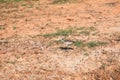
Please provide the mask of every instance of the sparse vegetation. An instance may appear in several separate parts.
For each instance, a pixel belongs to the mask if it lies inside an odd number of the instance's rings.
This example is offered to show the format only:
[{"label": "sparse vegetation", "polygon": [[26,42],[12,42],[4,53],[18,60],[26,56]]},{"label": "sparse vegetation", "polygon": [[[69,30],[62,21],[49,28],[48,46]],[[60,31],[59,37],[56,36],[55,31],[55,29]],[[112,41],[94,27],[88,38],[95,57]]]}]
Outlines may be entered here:
[{"label": "sparse vegetation", "polygon": [[[97,29],[93,27],[80,27],[80,28],[69,28],[69,29],[65,29],[63,30],[63,29],[62,30],[59,30],[56,33],[51,33],[51,34],[44,34],[44,35],[39,35],[39,36],[44,36],[44,37],[57,37],[57,36],[66,36],[66,37],[70,35],[74,35],[74,33],[78,33],[79,32],[79,34],[82,34],[82,35],[89,36],[91,31],[95,31]],[[88,48],[96,47],[96,46],[103,46],[107,44],[107,42],[102,42],[102,41],[90,41],[90,42],[87,42],[87,41],[77,40],[77,41],[75,41],[71,44],[78,47],[81,47],[81,48],[88,47]],[[80,32],[79,31],[80,31]],[[62,43],[61,44],[62,44]]]},{"label": "sparse vegetation", "polygon": [[62,30],[58,30],[56,33],[46,34],[45,34],[41,36],[47,37],[51,37],[62,36],[66,36],[70,35],[74,32],[73,29],[64,29],[66,30],[60,29]]},{"label": "sparse vegetation", "polygon": [[[103,0],[102,1],[98,0],[99,1],[93,0],[0,0],[0,58],[0,80],[92,80],[120,80],[120,64],[119,66],[120,58],[120,31],[119,22],[120,16],[119,14],[120,2],[112,0],[107,1]],[[109,6],[105,4],[111,4],[114,6]],[[109,10],[112,8],[114,10]]]},{"label": "sparse vegetation", "polygon": [[22,0],[0,0],[0,3],[9,2],[18,2]]},{"label": "sparse vegetation", "polygon": [[99,46],[104,46],[108,43],[107,42],[97,41],[92,41],[88,42],[82,41],[76,41],[72,44],[75,46],[84,48],[85,47],[91,48]]},{"label": "sparse vegetation", "polygon": [[74,2],[78,0],[55,0],[51,3],[54,4],[61,4],[70,2]]},{"label": "sparse vegetation", "polygon": [[98,46],[103,46],[107,44],[107,42],[95,41],[91,41],[87,43],[87,46],[90,48]]},{"label": "sparse vegetation", "polygon": [[[41,36],[47,37],[51,37],[62,36],[66,36],[73,35],[75,33],[82,34],[88,36],[89,36],[91,31],[95,31],[97,29],[93,27],[82,27],[78,28],[71,28],[65,29],[61,29],[57,31],[55,32],[57,33],[45,34]],[[40,35],[39,34],[39,36],[40,36]]]},{"label": "sparse vegetation", "polygon": [[89,48],[91,48],[99,45],[97,43],[96,41],[90,41],[92,42],[88,42],[88,44],[87,44]]},{"label": "sparse vegetation", "polygon": [[80,47],[84,47],[85,45],[83,41],[76,41],[72,44],[75,46]]},{"label": "sparse vegetation", "polygon": [[92,33],[96,31],[96,28],[94,27],[78,27],[80,28],[76,28],[76,31],[80,33],[78,34],[84,34],[82,35],[88,36]]},{"label": "sparse vegetation", "polygon": [[56,4],[60,4],[65,3],[71,1],[69,0],[55,0],[51,3]]}]

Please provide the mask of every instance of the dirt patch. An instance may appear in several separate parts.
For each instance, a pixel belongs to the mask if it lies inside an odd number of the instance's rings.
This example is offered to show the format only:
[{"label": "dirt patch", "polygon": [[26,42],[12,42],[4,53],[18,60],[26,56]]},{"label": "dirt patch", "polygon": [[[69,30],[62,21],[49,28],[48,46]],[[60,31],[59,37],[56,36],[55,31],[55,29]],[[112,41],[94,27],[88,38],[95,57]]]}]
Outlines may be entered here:
[{"label": "dirt patch", "polygon": [[75,2],[68,2],[57,4],[56,3],[52,4],[53,0],[38,0],[36,1],[25,1],[5,3],[0,3],[0,61],[0,79],[3,80],[119,80],[120,78],[120,48],[120,18],[120,0],[111,0],[107,1],[103,0],[82,0]]}]

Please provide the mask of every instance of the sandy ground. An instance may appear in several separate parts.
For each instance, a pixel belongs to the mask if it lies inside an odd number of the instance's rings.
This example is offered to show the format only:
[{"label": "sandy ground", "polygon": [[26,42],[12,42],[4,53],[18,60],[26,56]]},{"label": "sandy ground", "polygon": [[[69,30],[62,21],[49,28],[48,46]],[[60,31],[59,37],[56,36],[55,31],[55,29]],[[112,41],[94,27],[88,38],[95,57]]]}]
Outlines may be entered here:
[{"label": "sandy ground", "polygon": [[[26,1],[7,3],[1,3],[0,6],[0,80],[120,80],[120,0],[82,0],[77,2],[73,2],[62,4],[52,4],[52,0],[37,0],[35,1]],[[65,50],[67,42],[68,39],[68,43],[77,41],[82,40],[86,43],[90,41],[103,41],[108,43],[103,46],[98,46],[90,48],[86,46],[87,47],[82,48],[74,45],[67,45],[67,49]],[[50,35],[46,37],[42,35],[57,33],[56,32],[60,29],[70,29],[68,28],[77,29],[75,33],[66,36],[60,35],[51,37]],[[79,34],[80,29],[84,27],[87,31],[90,27],[95,28],[95,30],[91,30],[90,34],[83,32],[86,34]],[[64,39],[66,39],[63,42],[58,42]]]}]

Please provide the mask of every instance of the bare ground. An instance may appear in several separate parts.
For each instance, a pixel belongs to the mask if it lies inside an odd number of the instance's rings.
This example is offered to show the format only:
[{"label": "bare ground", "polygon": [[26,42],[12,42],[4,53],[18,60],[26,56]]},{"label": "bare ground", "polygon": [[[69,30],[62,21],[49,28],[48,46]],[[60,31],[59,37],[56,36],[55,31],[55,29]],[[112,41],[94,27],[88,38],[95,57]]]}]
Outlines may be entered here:
[{"label": "bare ground", "polygon": [[[23,1],[16,3],[17,2],[7,3],[1,3],[0,6],[0,80],[120,80],[120,0],[108,0],[110,1],[104,0],[82,0],[77,2],[73,2],[62,4],[51,4],[53,0],[38,0],[34,1]],[[75,29],[75,32],[66,32],[67,36],[61,33],[58,34],[57,31],[62,29],[64,30],[71,29]],[[93,43],[87,44],[92,41],[92,42],[96,41],[107,42],[107,44],[97,46]],[[78,41],[83,41],[85,45],[80,45]],[[71,42],[71,45],[65,45]]]}]

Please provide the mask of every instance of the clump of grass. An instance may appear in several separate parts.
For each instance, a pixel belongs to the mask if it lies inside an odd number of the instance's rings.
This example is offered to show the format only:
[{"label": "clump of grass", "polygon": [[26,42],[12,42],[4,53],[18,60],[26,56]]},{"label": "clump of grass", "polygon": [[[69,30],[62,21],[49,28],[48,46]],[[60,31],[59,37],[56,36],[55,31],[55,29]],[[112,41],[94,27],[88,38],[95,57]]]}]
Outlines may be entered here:
[{"label": "clump of grass", "polygon": [[56,33],[57,35],[66,36],[70,35],[74,32],[73,31],[72,29],[68,29],[66,30],[60,30]]},{"label": "clump of grass", "polygon": [[62,4],[70,1],[68,0],[55,0],[51,3],[56,4]]},{"label": "clump of grass", "polygon": [[103,46],[107,44],[107,42],[97,41],[83,42],[85,41],[76,41],[72,44],[75,46],[83,48],[86,47],[91,48],[99,46]]},{"label": "clump of grass", "polygon": [[92,41],[87,44],[89,48],[93,47],[98,46],[97,42],[94,42]]},{"label": "clump of grass", "polygon": [[82,41],[76,41],[72,44],[75,46],[80,47],[84,47],[85,45],[86,44]]},{"label": "clump of grass", "polygon": [[97,29],[94,27],[78,27],[80,28],[76,28],[76,31],[80,33],[78,34],[84,34],[82,35],[88,36],[92,33],[90,32],[93,32]]},{"label": "clump of grass", "polygon": [[95,47],[98,46],[103,46],[107,44],[107,42],[94,41],[90,41],[92,42],[88,42],[87,45],[89,48]]},{"label": "clump of grass", "polygon": [[46,37],[50,37],[63,36],[67,36],[71,35],[74,31],[71,29],[64,29],[66,30],[60,29],[62,30],[58,30],[56,33],[46,34],[42,35],[42,36]]}]

